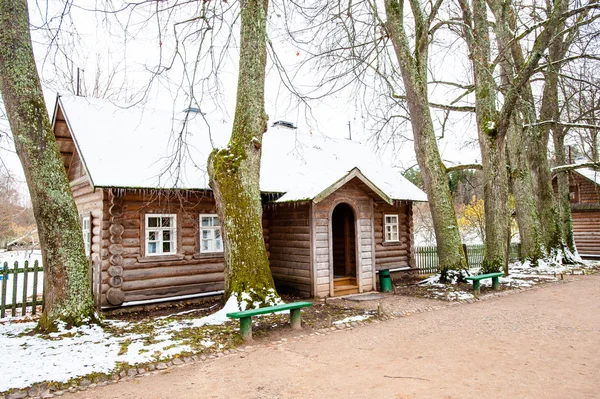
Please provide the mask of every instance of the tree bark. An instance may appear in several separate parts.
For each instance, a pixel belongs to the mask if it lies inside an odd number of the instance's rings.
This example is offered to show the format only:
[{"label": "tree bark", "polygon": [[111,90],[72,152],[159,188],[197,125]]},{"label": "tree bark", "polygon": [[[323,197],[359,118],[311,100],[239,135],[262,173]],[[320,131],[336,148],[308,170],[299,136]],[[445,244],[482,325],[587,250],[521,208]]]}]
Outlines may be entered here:
[{"label": "tree bark", "polygon": [[43,330],[52,330],[59,319],[70,325],[77,325],[94,319],[94,309],[82,234],[78,214],[58,148],[51,127],[33,54],[29,26],[27,0],[9,0],[0,2],[0,88],[14,139],[16,150],[24,169],[39,234],[44,270],[45,307],[38,326]]},{"label": "tree bark", "polygon": [[[573,230],[571,210],[570,197],[569,172],[565,172],[556,174],[557,182],[557,197],[556,197],[558,208],[560,228],[564,242],[566,246],[573,255],[577,253]],[[555,153],[555,157],[557,165],[564,165],[568,162],[565,150],[565,143],[566,129],[557,127],[554,131],[553,138],[553,142]]]},{"label": "tree bark", "polygon": [[387,20],[386,25],[387,31],[392,41],[403,79],[413,132],[416,157],[421,170],[425,189],[427,193],[435,232],[441,273],[443,280],[449,270],[459,270],[468,268],[457,221],[455,211],[447,180],[446,170],[441,160],[435,136],[435,132],[429,106],[427,87],[427,68],[428,50],[427,35],[420,34],[427,28],[424,19],[418,10],[413,6],[417,37],[413,56],[409,47],[407,36],[404,29],[403,14],[403,0],[386,0],[385,5]]},{"label": "tree bark", "polygon": [[472,31],[465,32],[465,37],[468,45],[473,68],[475,87],[475,102],[478,136],[482,158],[484,181],[484,193],[486,226],[485,255],[482,265],[482,272],[496,272],[502,269],[507,273],[508,217],[508,177],[506,168],[507,164],[505,146],[506,132],[498,130],[499,114],[496,108],[496,85],[490,65],[490,34],[485,0],[472,0],[472,8],[463,0],[459,0],[466,26],[472,27]]},{"label": "tree bark", "polygon": [[507,151],[510,168],[510,181],[515,202],[516,213],[521,243],[521,261],[528,261],[533,265],[537,265],[538,260],[545,258],[542,239],[540,221],[533,192],[533,184],[527,159],[526,149],[528,145],[529,138],[522,129],[522,122],[516,113],[513,116],[513,123],[509,126]]},{"label": "tree bark", "polygon": [[[534,129],[534,140],[529,151],[530,166],[536,179],[537,204],[541,220],[544,244],[549,255],[568,263],[577,262],[574,256],[575,248],[570,209],[568,177],[564,174],[558,177],[558,197],[555,197],[552,185],[552,175],[547,154],[550,135],[552,133],[559,164],[564,164],[565,159],[564,144],[564,128],[556,124],[543,124]],[[560,117],[558,89],[559,79],[559,70],[550,65],[544,74],[544,86],[539,117],[541,121],[558,121]],[[558,37],[549,45],[548,59],[550,63],[563,59],[569,46],[569,38]],[[563,2],[557,5],[559,12],[566,12],[567,4]],[[561,20],[558,24],[558,31],[564,29],[565,23]],[[549,14],[554,10],[548,10]],[[557,144],[562,148],[556,148]]]},{"label": "tree bark", "polygon": [[[527,59],[520,62],[514,55],[517,72],[504,92],[502,109],[498,112],[496,108],[496,97],[493,65],[490,61],[490,34],[485,0],[472,0],[472,9],[466,0],[458,0],[462,10],[464,26],[464,35],[468,45],[474,74],[476,99],[476,110],[479,138],[485,177],[484,190],[486,217],[486,253],[482,268],[484,272],[498,270],[502,265],[507,272],[508,241],[507,237],[508,227],[508,187],[504,146],[513,114],[517,109],[520,99],[529,86],[530,78],[535,72],[542,56],[550,44],[563,17],[563,12],[566,2],[562,0],[556,0],[550,6],[549,19],[535,40]],[[508,18],[515,17],[510,1],[502,3],[490,1],[490,7],[499,18],[496,24],[509,24]],[[507,42],[498,51],[508,58]],[[514,46],[520,45],[514,40],[510,40]]]},{"label": "tree bark", "polygon": [[277,296],[269,264],[263,236],[262,219],[262,208],[259,185],[262,138],[267,129],[267,117],[264,107],[264,94],[266,59],[266,21],[268,6],[268,0],[246,0],[241,2],[241,28],[239,69],[236,108],[232,134],[227,148],[213,151],[209,158],[209,173],[219,215],[224,228],[225,266],[225,298],[235,296],[240,306],[244,300],[248,308],[260,305],[270,305]]},{"label": "tree bark", "polygon": [[[521,113],[529,107],[526,101],[519,101],[520,111],[513,112],[507,133],[507,141],[506,150],[509,167],[509,183],[514,199],[515,209],[521,244],[520,258],[523,262],[527,261],[533,266],[537,266],[539,261],[545,258],[545,252],[542,240],[540,220],[536,204],[532,178],[527,156],[527,149],[532,138],[524,131]],[[501,83],[503,87],[508,87],[515,78],[515,59],[522,60],[522,50],[518,44],[509,45],[513,40],[513,36],[508,26],[507,18],[510,14],[499,4],[488,0],[488,4],[498,22],[494,26],[498,47],[504,54],[499,60]],[[523,95],[529,99],[533,98],[532,93],[525,86]],[[510,236],[507,242],[510,246]]]},{"label": "tree bark", "polygon": [[[560,248],[562,241],[560,227],[558,222],[559,216],[552,186],[552,175],[550,169],[550,164],[547,156],[550,133],[550,126],[546,125],[534,129],[533,139],[528,152],[530,164],[535,181],[537,205],[540,215],[543,237],[543,241],[547,251]],[[546,73],[542,100],[542,104],[540,110],[540,120],[554,120],[559,116],[555,113],[558,111],[558,76],[553,73]],[[555,102],[556,107],[551,103]]]}]

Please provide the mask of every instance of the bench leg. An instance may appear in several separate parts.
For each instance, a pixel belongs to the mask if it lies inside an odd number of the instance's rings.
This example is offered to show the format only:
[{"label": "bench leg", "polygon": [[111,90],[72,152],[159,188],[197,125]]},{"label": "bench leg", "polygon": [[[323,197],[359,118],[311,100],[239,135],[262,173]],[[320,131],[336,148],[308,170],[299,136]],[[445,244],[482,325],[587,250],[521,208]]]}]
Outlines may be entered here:
[{"label": "bench leg", "polygon": [[480,281],[478,280],[473,280],[473,288],[475,296],[480,295]]},{"label": "bench leg", "polygon": [[243,339],[243,340],[247,341],[248,340],[252,340],[252,328],[251,317],[242,317],[244,318],[240,318],[240,333]]},{"label": "bench leg", "polygon": [[492,280],[492,286],[493,290],[499,290],[500,286],[499,279],[499,277],[493,277]]},{"label": "bench leg", "polygon": [[297,330],[301,329],[301,309],[291,309],[290,312],[290,322],[291,328]]}]

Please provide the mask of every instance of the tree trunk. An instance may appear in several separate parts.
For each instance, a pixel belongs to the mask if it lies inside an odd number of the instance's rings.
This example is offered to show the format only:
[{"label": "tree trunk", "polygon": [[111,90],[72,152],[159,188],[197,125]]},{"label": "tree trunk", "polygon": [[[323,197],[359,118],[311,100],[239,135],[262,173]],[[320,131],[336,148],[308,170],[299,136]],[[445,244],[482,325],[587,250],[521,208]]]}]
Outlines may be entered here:
[{"label": "tree trunk", "polygon": [[94,319],[94,309],[82,234],[77,210],[48,116],[34,59],[29,29],[27,0],[8,0],[0,2],[0,88],[14,139],[16,150],[24,169],[39,234],[44,270],[45,307],[39,323],[41,330],[52,330],[59,319],[70,325],[77,325]]},{"label": "tree trunk", "polygon": [[[536,180],[537,205],[540,216],[544,243],[548,254],[557,261],[571,263],[579,261],[573,256],[575,247],[572,229],[570,210],[568,181],[565,173],[558,177],[559,190],[559,196],[555,197],[552,185],[552,175],[547,155],[550,133],[553,133],[555,146],[558,141],[562,148],[556,149],[557,155],[565,162],[564,147],[564,129],[556,124],[545,124],[539,127],[534,137],[534,141],[529,150],[530,165]],[[550,66],[544,74],[544,87],[539,117],[539,121],[559,121],[560,117],[558,89],[559,73],[558,67]],[[568,45],[563,37],[557,37],[549,46],[548,58],[550,62],[564,59]],[[566,11],[567,4],[563,2],[557,6],[561,12]],[[558,29],[560,32],[565,26],[564,21],[560,21]]]},{"label": "tree trunk", "polygon": [[[450,192],[445,168],[441,160],[429,107],[427,88],[427,51],[428,43],[421,43],[418,39],[415,45],[415,57],[411,55],[403,23],[403,0],[386,0],[385,4],[387,19],[386,27],[392,41],[403,79],[412,126],[416,156],[423,178],[424,186],[427,193],[435,232],[442,280],[446,277],[448,271],[466,269],[467,265],[452,199]],[[424,28],[424,22],[415,15],[417,33]]]},{"label": "tree trunk", "polygon": [[[516,110],[512,114],[510,123],[507,132],[507,141],[506,150],[509,167],[509,183],[513,194],[521,244],[520,258],[523,262],[527,261],[533,266],[537,266],[539,261],[545,258],[545,253],[542,240],[540,220],[536,205],[532,178],[527,156],[527,151],[531,138],[524,130],[521,113]],[[498,48],[504,51],[505,56],[499,59],[501,84],[505,88],[509,88],[514,78],[514,59],[522,60],[522,52],[517,42],[510,46],[512,51],[508,51],[513,36],[506,20],[507,15],[501,4],[487,0],[498,22],[494,26]],[[520,100],[519,105],[522,110],[526,110],[529,104]],[[524,90],[526,98],[534,98],[526,86]],[[508,244],[510,247],[510,237],[508,237]]]},{"label": "tree trunk", "polygon": [[545,255],[542,242],[540,221],[536,205],[533,188],[533,184],[527,159],[526,148],[527,148],[529,139],[523,130],[522,126],[522,122],[515,112],[513,116],[513,123],[509,126],[507,141],[507,150],[510,167],[510,181],[515,202],[516,213],[521,243],[521,261],[528,261],[533,265],[537,265],[539,259],[543,259]]},{"label": "tree trunk", "polygon": [[[540,215],[542,229],[543,241],[547,251],[551,253],[553,249],[560,249],[562,240],[558,220],[558,213],[552,186],[552,176],[548,159],[548,147],[550,132],[549,126],[543,126],[534,130],[533,139],[531,144],[528,150],[529,160],[535,182],[535,190],[538,210]],[[552,102],[558,102],[557,91],[552,88],[557,82],[553,82],[554,77],[550,76],[555,74],[545,74],[545,83],[540,111],[540,120],[553,120],[559,116],[554,113],[554,109]]]},{"label": "tree trunk", "polygon": [[232,134],[227,148],[213,151],[209,158],[209,173],[219,215],[224,226],[225,268],[225,299],[234,295],[242,308],[272,304],[277,295],[270,269],[263,236],[262,219],[262,208],[259,183],[262,137],[267,129],[267,116],[264,109],[264,93],[266,58],[266,21],[268,2],[264,0],[247,0],[241,2],[241,23],[240,56],[236,109]]},{"label": "tree trunk", "polygon": [[[571,212],[570,197],[569,172],[565,172],[556,174],[558,191],[557,196],[557,200],[559,215],[560,230],[561,230],[565,244],[572,254],[576,254],[577,252],[574,237]],[[556,128],[553,135],[553,140],[556,162],[559,165],[565,165],[568,163],[565,151],[565,140],[566,130],[562,128]]]},{"label": "tree trunk", "polygon": [[466,26],[472,26],[473,32],[465,32],[465,36],[469,49],[474,75],[476,115],[479,142],[482,158],[484,181],[485,220],[486,224],[485,256],[482,265],[482,272],[496,272],[503,268],[507,275],[508,231],[508,177],[506,168],[507,164],[505,146],[506,132],[498,129],[498,112],[496,108],[496,86],[490,64],[490,35],[487,14],[487,8],[484,0],[472,0],[472,11],[465,1],[460,1]]}]

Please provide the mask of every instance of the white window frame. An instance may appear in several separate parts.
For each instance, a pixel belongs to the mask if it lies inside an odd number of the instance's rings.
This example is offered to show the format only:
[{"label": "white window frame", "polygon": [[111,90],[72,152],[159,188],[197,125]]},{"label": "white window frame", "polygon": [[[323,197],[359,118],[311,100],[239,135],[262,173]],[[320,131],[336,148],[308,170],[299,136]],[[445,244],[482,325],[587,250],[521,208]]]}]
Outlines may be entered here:
[{"label": "white window frame", "polygon": [[[145,215],[144,248],[145,256],[156,256],[175,255],[177,252],[177,214],[153,214],[149,213]],[[166,217],[172,218],[172,225],[168,227],[159,226],[157,227],[149,227],[149,218],[160,218],[162,223],[162,218],[168,218]],[[170,231],[171,235],[171,239],[167,241],[172,243],[170,252],[163,252],[163,243],[165,242],[163,238],[163,232]],[[157,239],[151,241],[157,243],[157,251],[154,253],[150,253],[149,248],[149,232],[157,232]]]},{"label": "white window frame", "polygon": [[91,215],[88,214],[81,217],[82,233],[85,253],[86,257],[89,257],[91,253]]},{"label": "white window frame", "polygon": [[[384,214],[384,238],[385,242],[399,242],[399,214]],[[394,239],[394,234],[393,229],[394,225],[396,228],[395,237]],[[388,223],[388,218],[396,219],[389,222]]]},{"label": "white window frame", "polygon": [[[224,251],[222,229],[221,221],[219,220],[219,224],[215,226],[203,226],[202,221],[203,217],[216,218],[218,219],[218,214],[199,214],[199,243],[200,253],[204,254],[217,253],[221,253]],[[211,236],[209,239],[211,243],[209,250],[203,250],[202,240],[204,240],[203,235],[203,231],[211,231]],[[214,244],[218,239],[221,243],[221,248],[216,250]],[[215,237],[215,231],[219,231],[220,238]]]}]

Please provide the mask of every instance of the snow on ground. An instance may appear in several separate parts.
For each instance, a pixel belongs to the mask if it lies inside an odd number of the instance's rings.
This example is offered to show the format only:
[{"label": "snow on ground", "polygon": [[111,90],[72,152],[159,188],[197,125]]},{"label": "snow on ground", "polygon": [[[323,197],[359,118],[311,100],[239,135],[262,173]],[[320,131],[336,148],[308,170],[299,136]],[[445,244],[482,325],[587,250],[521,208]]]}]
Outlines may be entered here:
[{"label": "snow on ground", "polygon": [[[61,326],[58,332],[45,335],[31,333],[37,323],[30,317],[0,319],[0,347],[2,351],[0,358],[0,393],[13,388],[24,388],[40,382],[49,381],[64,382],[93,373],[112,373],[124,364],[133,365],[155,362],[192,352],[200,352],[205,348],[223,348],[222,342],[238,330],[238,322],[223,325],[230,321],[225,314],[241,310],[235,299],[231,297],[222,309],[205,317],[194,317],[191,311],[179,312],[167,316],[151,318],[136,322],[131,322],[116,320],[105,320],[102,326],[95,325],[73,328],[68,330]],[[282,303],[280,299],[272,299],[274,303]],[[199,310],[209,311],[213,307]],[[242,307],[246,307],[246,302],[242,302]]]},{"label": "snow on ground", "polygon": [[[564,265],[554,266],[550,263],[546,263],[536,267],[532,267],[527,263],[516,262],[509,264],[509,275],[505,277],[499,277],[500,284],[510,288],[516,288],[520,287],[525,288],[547,281],[554,281],[558,279],[557,275],[575,272],[580,274],[586,269],[600,268],[600,262],[585,261],[580,265]],[[448,300],[452,301],[473,299],[474,295],[470,292],[456,290],[457,279],[457,275],[453,274],[449,276],[450,280],[449,284],[440,283],[440,274],[436,274],[421,281],[418,286],[426,287],[431,296],[435,298]],[[480,280],[480,285],[486,287],[492,287],[492,279]],[[470,274],[475,275],[480,271],[476,268],[470,270]]]},{"label": "snow on ground", "polygon": [[[78,327],[68,330],[61,328],[59,332],[44,336],[37,334],[29,335],[36,325],[33,321],[26,322],[21,318],[11,320],[7,318],[0,320],[0,346],[3,352],[0,362],[2,373],[0,380],[0,392],[13,388],[23,388],[39,382],[48,381],[66,382],[73,378],[94,373],[109,373],[118,368],[118,362],[132,365],[153,362],[173,357],[179,354],[194,351],[183,339],[176,337],[177,333],[187,329],[208,325],[219,326],[230,320],[224,315],[229,312],[239,310],[234,299],[227,302],[226,306],[217,312],[204,317],[175,321],[163,317],[141,322],[130,322],[106,320],[104,329],[98,325]],[[200,344],[205,347],[212,347],[216,343],[209,338],[200,337]]]},{"label": "snow on ground", "polygon": [[357,315],[359,316],[354,316],[345,318],[345,319],[333,322],[333,324],[343,324],[361,321],[363,321],[368,319],[372,316],[366,315]]},{"label": "snow on ground", "polygon": [[23,388],[42,381],[56,381],[65,382],[74,377],[94,373],[106,373],[113,369],[120,349],[118,340],[105,334],[100,326],[85,326],[65,332],[52,334],[52,336],[44,338],[38,335],[31,336],[27,335],[35,326],[35,322],[15,323],[9,322],[0,323],[0,343],[3,353],[0,363],[2,374],[0,381],[0,392],[13,388]]}]

